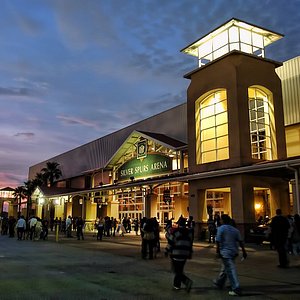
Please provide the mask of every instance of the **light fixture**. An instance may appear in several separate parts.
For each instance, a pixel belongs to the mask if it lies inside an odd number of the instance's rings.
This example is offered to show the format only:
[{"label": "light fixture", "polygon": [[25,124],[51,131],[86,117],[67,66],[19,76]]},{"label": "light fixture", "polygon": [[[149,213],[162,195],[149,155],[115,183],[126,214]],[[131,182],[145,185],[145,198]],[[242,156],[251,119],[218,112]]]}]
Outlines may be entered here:
[{"label": "light fixture", "polygon": [[255,203],[255,210],[260,210],[262,205],[259,203]]},{"label": "light fixture", "polygon": [[45,201],[43,198],[38,198],[38,201],[39,205],[43,205]]}]

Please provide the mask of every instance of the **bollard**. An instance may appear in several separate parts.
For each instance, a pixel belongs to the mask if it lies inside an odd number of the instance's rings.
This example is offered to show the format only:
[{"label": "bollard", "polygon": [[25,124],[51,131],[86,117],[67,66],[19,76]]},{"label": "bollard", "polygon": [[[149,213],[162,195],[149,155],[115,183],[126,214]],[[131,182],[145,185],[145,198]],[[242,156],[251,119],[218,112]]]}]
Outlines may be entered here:
[{"label": "bollard", "polygon": [[55,235],[56,238],[55,239],[57,243],[59,239],[58,232],[59,234],[59,226],[56,226],[56,228],[55,232],[56,230]]}]

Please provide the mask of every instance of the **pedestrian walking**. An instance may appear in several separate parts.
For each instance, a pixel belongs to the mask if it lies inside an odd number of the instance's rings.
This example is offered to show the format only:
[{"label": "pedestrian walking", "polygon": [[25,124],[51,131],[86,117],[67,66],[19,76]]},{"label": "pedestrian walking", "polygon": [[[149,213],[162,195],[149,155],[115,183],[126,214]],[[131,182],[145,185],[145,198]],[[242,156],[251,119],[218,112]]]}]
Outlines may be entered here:
[{"label": "pedestrian walking", "polygon": [[105,219],[105,226],[104,231],[105,229],[105,235],[108,237],[110,237],[111,232],[112,222],[111,218],[108,216],[107,216],[103,219]]},{"label": "pedestrian walking", "polygon": [[22,214],[17,222],[16,226],[17,228],[17,234],[18,240],[22,240],[23,239],[23,235],[26,229],[26,222],[23,215]]},{"label": "pedestrian walking", "polygon": [[247,255],[239,230],[233,226],[232,219],[226,214],[222,214],[220,220],[221,224],[218,228],[217,232],[216,241],[217,247],[216,252],[218,257],[222,259],[222,264],[220,273],[217,279],[216,278],[213,282],[218,288],[222,289],[224,286],[228,277],[232,289],[228,292],[230,296],[237,296],[241,295],[241,291],[236,269],[235,262],[235,258],[238,256],[239,246],[241,247],[243,254],[243,259],[247,258]]},{"label": "pedestrian walking", "polygon": [[71,238],[72,236],[72,218],[70,214],[66,220],[66,230],[67,238]]},{"label": "pedestrian walking", "polygon": [[35,238],[33,239],[38,240],[43,238],[42,233],[42,221],[38,216],[37,218],[37,222],[35,228]]},{"label": "pedestrian walking", "polygon": [[209,218],[207,222],[208,230],[209,239],[209,243],[215,243],[215,239],[217,231],[217,228],[214,220],[212,216],[213,215],[209,215]]},{"label": "pedestrian walking", "polygon": [[194,238],[195,224],[196,226],[193,216],[189,216],[188,220],[187,221],[187,227],[191,230],[192,234],[192,238],[194,242]]},{"label": "pedestrian walking", "polygon": [[97,240],[102,240],[104,229],[105,220],[101,217],[100,218],[97,224]]},{"label": "pedestrian walking", "polygon": [[42,236],[43,240],[46,240],[48,237],[48,228],[49,224],[48,220],[44,218],[42,221]]},{"label": "pedestrian walking", "polygon": [[154,237],[155,235],[154,244],[154,248],[155,256],[156,258],[156,253],[160,252],[160,231],[159,222],[158,222],[156,217],[152,218],[152,219],[154,230]]},{"label": "pedestrian walking", "polygon": [[287,268],[289,264],[289,262],[287,256],[287,248],[286,250],[287,244],[288,234],[290,226],[288,219],[286,217],[282,216],[282,212],[281,209],[277,209],[276,212],[276,216],[272,218],[271,225],[270,223],[272,238],[272,243],[275,247],[278,253],[279,263],[278,267],[281,268]]},{"label": "pedestrian walking", "polygon": [[136,235],[138,235],[139,227],[139,222],[137,218],[135,218],[133,222],[133,224],[134,230]]},{"label": "pedestrian walking", "polygon": [[83,232],[84,222],[81,216],[79,217],[78,218],[76,222],[77,238],[77,240],[80,240],[80,237],[83,241],[84,239]]},{"label": "pedestrian walking", "polygon": [[15,236],[15,226],[17,221],[16,220],[14,216],[10,216],[8,220],[8,225],[9,237],[12,238]]},{"label": "pedestrian walking", "polygon": [[294,216],[293,229],[292,238],[292,242],[293,254],[296,255],[300,255],[300,218],[299,214],[295,214]]},{"label": "pedestrian walking", "polygon": [[173,288],[178,291],[181,287],[181,284],[184,284],[187,292],[190,292],[192,285],[193,281],[184,274],[184,269],[187,259],[190,259],[192,255],[193,237],[191,229],[187,227],[187,223],[185,218],[181,217],[177,223],[178,227],[168,231],[167,237],[168,245],[167,250],[170,254],[172,268],[175,274],[173,281]]},{"label": "pedestrian walking", "polygon": [[31,241],[34,237],[35,239],[35,231],[37,223],[37,218],[34,216],[33,215],[30,219],[29,223],[30,233],[30,239]]},{"label": "pedestrian walking", "polygon": [[149,255],[149,259],[153,259],[153,251],[155,240],[155,235],[154,231],[155,231],[153,220],[154,219],[147,219],[143,226],[142,231],[141,238],[142,236],[142,251],[141,249],[142,254],[142,258],[145,259],[147,258],[147,254]]},{"label": "pedestrian walking", "polygon": [[1,235],[7,235],[8,231],[8,219],[7,217],[3,217],[1,227]]},{"label": "pedestrian walking", "polygon": [[113,232],[112,234],[114,237],[117,229],[118,222],[116,218],[113,218],[112,227],[113,225]]}]

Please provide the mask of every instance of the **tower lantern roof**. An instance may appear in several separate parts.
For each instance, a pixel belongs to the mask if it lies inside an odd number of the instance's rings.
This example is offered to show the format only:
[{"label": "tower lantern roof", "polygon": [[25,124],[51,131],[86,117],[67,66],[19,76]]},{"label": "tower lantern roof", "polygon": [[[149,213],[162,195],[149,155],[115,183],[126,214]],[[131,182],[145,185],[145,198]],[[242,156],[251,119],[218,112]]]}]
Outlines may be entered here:
[{"label": "tower lantern roof", "polygon": [[233,18],[212,31],[181,50],[181,52],[198,57],[199,61],[199,67],[200,67],[232,51],[236,50],[261,57],[265,57],[265,47],[282,38],[283,35],[243,21],[235,18]]}]

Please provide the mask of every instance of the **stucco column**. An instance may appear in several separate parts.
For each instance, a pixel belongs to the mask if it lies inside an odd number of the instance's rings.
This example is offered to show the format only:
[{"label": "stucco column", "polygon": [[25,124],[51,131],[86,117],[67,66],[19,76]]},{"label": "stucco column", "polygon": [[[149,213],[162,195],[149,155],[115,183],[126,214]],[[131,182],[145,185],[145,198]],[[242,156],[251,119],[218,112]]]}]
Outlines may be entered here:
[{"label": "stucco column", "polygon": [[84,201],[86,202],[86,218],[84,219],[88,220],[93,221],[96,219],[96,210],[97,204],[95,203],[93,203],[89,200]]},{"label": "stucco column", "polygon": [[115,218],[118,219],[119,217],[119,204],[117,195],[113,195],[112,197],[112,201],[108,203],[108,212],[110,216]]},{"label": "stucco column", "polygon": [[[207,216],[205,204],[205,189],[199,189],[200,185],[195,181],[196,182],[190,182],[189,185],[189,215],[193,217],[196,225],[195,228],[195,239],[199,239],[201,234],[201,232],[206,225],[206,216]],[[205,224],[203,222],[204,220]]]},{"label": "stucco column", "polygon": [[145,210],[144,208],[145,213],[145,217],[149,218],[158,216],[157,215],[157,195],[153,194],[154,193],[150,193],[145,195]]},{"label": "stucco column", "polygon": [[271,200],[270,204],[271,216],[272,217],[276,215],[276,209],[280,208],[282,211],[283,215],[287,215],[290,214],[289,207],[290,207],[289,202],[289,194],[288,183],[286,182],[281,182],[280,184],[279,179],[275,184],[271,186],[271,194],[270,196]]},{"label": "stucco column", "polygon": [[42,218],[42,215],[43,205],[37,204],[36,207],[36,217]]},{"label": "stucco column", "polygon": [[181,215],[181,214],[186,218],[190,217],[189,216],[189,202],[187,197],[185,196],[174,196],[174,207],[175,205],[174,217],[175,221],[177,221]]},{"label": "stucco column", "polygon": [[64,205],[58,205],[60,204],[56,205],[55,206],[55,214],[54,218],[62,218],[63,220],[64,216]]}]

